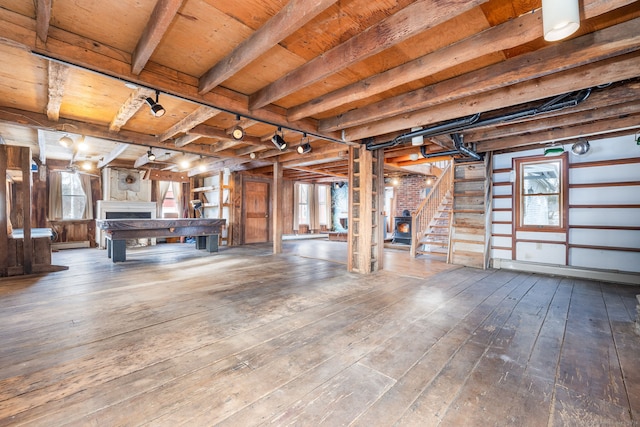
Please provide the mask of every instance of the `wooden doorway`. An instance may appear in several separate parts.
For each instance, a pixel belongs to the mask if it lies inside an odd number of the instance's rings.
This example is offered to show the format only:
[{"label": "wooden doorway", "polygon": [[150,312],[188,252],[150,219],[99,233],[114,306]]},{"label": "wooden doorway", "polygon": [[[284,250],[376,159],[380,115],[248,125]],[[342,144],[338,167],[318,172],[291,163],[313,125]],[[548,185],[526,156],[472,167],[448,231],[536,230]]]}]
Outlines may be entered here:
[{"label": "wooden doorway", "polygon": [[244,183],[244,201],[245,205],[244,214],[244,243],[264,243],[270,241],[270,205],[269,201],[270,193],[270,183],[261,181],[252,181],[246,180]]}]

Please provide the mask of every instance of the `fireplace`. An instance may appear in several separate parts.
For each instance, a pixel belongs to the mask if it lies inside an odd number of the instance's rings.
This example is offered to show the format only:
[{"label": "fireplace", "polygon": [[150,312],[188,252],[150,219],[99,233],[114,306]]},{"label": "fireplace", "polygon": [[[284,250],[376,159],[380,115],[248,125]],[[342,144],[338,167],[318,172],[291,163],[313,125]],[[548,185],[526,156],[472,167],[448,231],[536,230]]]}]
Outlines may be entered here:
[{"label": "fireplace", "polygon": [[411,240],[412,236],[411,231],[411,226],[412,220],[411,216],[402,216],[400,217],[394,217],[394,230],[392,243],[411,244]]},{"label": "fireplace", "polygon": [[[110,201],[101,200],[97,200],[97,215],[96,219],[130,219],[134,218],[147,219],[155,219],[157,206],[155,202],[124,201],[108,200]],[[105,249],[105,239],[103,231],[96,227],[96,241],[101,249]],[[155,239],[152,239],[152,244],[155,244]]]}]

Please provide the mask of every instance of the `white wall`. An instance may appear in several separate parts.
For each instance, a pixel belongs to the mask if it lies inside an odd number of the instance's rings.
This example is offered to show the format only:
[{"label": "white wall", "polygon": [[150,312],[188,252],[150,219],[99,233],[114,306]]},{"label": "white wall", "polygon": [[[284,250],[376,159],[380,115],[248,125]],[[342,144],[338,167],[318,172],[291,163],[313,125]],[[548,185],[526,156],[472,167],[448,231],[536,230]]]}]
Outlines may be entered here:
[{"label": "white wall", "polygon": [[[588,183],[589,187],[569,188],[568,233],[519,232],[514,243],[513,228],[514,208],[513,185],[495,185],[493,195],[498,197],[493,199],[493,207],[498,210],[493,213],[492,238],[492,258],[500,265],[500,259],[592,269],[640,273],[640,253],[632,249],[640,249],[640,230],[633,230],[640,227],[640,208],[627,206],[633,205],[640,206],[640,169],[640,145],[636,144],[636,135],[632,134],[626,136],[597,140],[589,140],[591,147],[587,155],[579,156],[569,153],[569,165],[608,161],[612,164],[573,168],[569,168],[569,186]],[[512,183],[514,179],[513,158],[543,155],[544,148],[542,144],[539,149],[495,155],[493,161],[494,174],[493,183]],[[615,163],[618,159],[638,158],[635,163]],[[571,144],[565,144],[563,148],[570,153]]]},{"label": "white wall", "polygon": [[[144,171],[130,170],[126,169],[104,168],[102,178],[103,186],[103,200],[122,201],[151,201],[151,181],[143,179],[144,175]],[[128,182],[126,177],[130,177],[129,181],[133,178],[133,182]]]}]

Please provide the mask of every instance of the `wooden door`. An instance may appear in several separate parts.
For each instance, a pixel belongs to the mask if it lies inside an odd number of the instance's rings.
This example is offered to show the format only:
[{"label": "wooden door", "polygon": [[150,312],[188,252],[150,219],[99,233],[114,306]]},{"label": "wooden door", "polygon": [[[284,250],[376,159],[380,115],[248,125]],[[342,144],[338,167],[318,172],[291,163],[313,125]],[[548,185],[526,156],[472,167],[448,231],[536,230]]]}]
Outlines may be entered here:
[{"label": "wooden door", "polygon": [[270,186],[268,182],[249,181],[245,181],[244,190],[245,207],[244,230],[244,243],[263,243],[269,241],[269,233],[270,227],[269,202]]}]

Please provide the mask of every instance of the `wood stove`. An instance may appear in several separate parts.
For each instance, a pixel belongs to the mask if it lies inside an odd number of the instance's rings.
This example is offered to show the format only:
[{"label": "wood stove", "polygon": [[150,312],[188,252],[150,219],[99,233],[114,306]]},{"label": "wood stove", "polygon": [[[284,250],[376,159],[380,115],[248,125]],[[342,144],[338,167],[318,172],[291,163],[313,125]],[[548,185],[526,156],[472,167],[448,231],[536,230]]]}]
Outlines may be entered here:
[{"label": "wood stove", "polygon": [[411,240],[412,236],[411,231],[411,226],[412,220],[411,216],[402,216],[400,217],[394,217],[394,230],[392,243],[411,244]]}]

